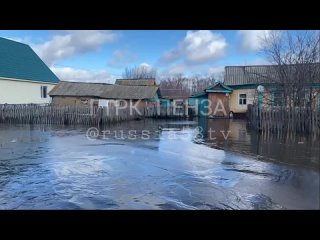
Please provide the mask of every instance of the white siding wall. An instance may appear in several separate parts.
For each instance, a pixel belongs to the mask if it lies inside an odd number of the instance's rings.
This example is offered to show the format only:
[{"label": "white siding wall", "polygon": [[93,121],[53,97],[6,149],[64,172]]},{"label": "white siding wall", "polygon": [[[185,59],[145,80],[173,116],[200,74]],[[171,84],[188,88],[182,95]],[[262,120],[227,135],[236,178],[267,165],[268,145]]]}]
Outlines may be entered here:
[{"label": "white siding wall", "polygon": [[51,99],[49,95],[45,98],[41,98],[41,86],[47,86],[47,93],[49,93],[55,85],[55,84],[35,82],[23,81],[13,80],[9,80],[0,78],[0,104],[26,104],[33,103],[38,104],[51,102]]}]

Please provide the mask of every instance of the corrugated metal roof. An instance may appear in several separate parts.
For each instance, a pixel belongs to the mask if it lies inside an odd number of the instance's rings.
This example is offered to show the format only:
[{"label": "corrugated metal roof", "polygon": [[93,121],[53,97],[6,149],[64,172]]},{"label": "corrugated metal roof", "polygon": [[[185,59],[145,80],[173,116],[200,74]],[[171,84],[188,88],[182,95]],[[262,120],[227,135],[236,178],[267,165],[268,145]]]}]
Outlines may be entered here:
[{"label": "corrugated metal roof", "polygon": [[115,84],[119,85],[134,86],[155,86],[156,84],[156,83],[155,79],[117,79],[115,83]]},{"label": "corrugated metal roof", "polygon": [[[225,69],[224,84],[231,86],[235,85],[256,84],[271,83],[277,82],[279,79],[278,75],[279,69],[279,65],[256,65],[254,66],[226,66]],[[287,74],[291,74],[295,75],[297,73],[296,68],[297,65],[288,65],[284,67],[284,71],[285,70]],[[320,69],[320,63],[313,64],[306,64],[304,65],[313,68]],[[316,81],[316,82],[320,82],[320,78]]]},{"label": "corrugated metal roof", "polygon": [[227,66],[225,67],[225,71],[224,84],[231,86],[234,85],[255,84],[259,84],[264,83],[271,80],[267,80],[267,76],[274,78],[276,78],[276,73],[274,67],[275,66],[269,65],[270,66],[264,65],[265,66],[260,65],[262,66]]},{"label": "corrugated metal roof", "polygon": [[159,88],[156,86],[129,86],[93,83],[66,82],[60,82],[56,87],[49,92],[49,96],[65,96],[88,97],[94,97],[108,99],[132,99],[136,100],[141,99],[149,99],[153,98],[156,94]]},{"label": "corrugated metal roof", "polygon": [[15,79],[54,83],[58,83],[60,81],[58,78],[50,69],[28,45],[0,37],[0,77],[7,78],[13,78]]}]

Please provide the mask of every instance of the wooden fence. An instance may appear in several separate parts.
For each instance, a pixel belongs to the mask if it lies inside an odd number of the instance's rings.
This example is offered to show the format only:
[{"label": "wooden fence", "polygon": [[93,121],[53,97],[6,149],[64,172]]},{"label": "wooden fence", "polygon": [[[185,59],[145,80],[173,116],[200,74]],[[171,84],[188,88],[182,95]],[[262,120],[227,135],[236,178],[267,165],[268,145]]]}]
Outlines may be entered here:
[{"label": "wooden fence", "polygon": [[264,107],[259,110],[258,106],[254,105],[248,105],[248,119],[251,126],[259,131],[268,132],[284,133],[285,132],[320,135],[320,109],[315,109],[302,107],[298,107],[290,109],[285,107],[270,107],[266,108]]},{"label": "wooden fence", "polygon": [[167,108],[153,106],[132,108],[101,107],[97,109],[94,109],[89,107],[67,106],[51,106],[29,105],[0,105],[0,123],[11,123],[34,124],[49,124],[72,125],[80,124],[83,125],[95,125],[112,123],[116,122],[146,118],[183,118],[187,117],[183,108],[179,109]]}]

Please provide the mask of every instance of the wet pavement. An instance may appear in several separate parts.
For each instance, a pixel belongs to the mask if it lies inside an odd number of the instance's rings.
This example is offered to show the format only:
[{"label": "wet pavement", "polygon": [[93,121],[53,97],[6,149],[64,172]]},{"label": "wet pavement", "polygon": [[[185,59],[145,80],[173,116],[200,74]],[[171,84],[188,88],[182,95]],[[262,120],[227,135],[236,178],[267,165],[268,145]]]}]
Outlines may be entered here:
[{"label": "wet pavement", "polygon": [[147,120],[126,122],[101,129],[98,136],[93,134],[87,137],[87,127],[81,127],[9,125],[0,125],[0,209],[320,209],[319,196],[320,152],[319,139],[312,139],[303,137],[260,135],[249,130],[245,121],[236,120],[163,121],[151,119]]}]

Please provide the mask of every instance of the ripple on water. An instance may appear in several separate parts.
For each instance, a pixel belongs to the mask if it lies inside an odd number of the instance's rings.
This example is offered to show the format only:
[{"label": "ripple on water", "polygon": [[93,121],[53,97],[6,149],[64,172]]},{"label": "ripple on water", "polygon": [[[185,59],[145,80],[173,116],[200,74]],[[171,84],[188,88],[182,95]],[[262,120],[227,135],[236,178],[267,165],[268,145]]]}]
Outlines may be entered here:
[{"label": "ripple on water", "polygon": [[[224,141],[218,141],[218,146],[227,150],[218,150],[202,145],[208,143],[203,139],[198,139],[197,144],[180,134],[192,134],[192,127],[187,131],[178,132],[179,138],[168,141],[167,132],[162,132],[162,138],[157,138],[146,141],[119,141],[115,139],[88,141],[85,136],[86,130],[76,129],[66,130],[52,129],[41,131],[27,128],[25,140],[0,144],[0,209],[189,209],[283,209],[288,206],[298,208],[318,208],[319,198],[319,171],[312,171],[304,166],[319,166],[318,162],[313,161],[319,151],[318,147],[303,149],[309,145],[299,146],[298,150],[289,155],[287,145],[283,145],[280,152],[289,159],[283,163],[279,162],[278,149],[275,144],[263,145],[263,151],[254,144],[258,142],[247,133],[242,139],[235,141],[232,137],[237,139],[237,126],[233,126],[234,131],[230,134],[230,140],[226,149]],[[173,122],[172,126],[166,123],[149,122],[145,121],[126,123],[127,129],[146,128],[150,127],[151,131],[158,130],[159,125],[171,128],[183,127],[183,123],[191,126],[190,122]],[[8,140],[18,139],[16,135],[23,131],[23,127],[12,126],[4,129],[0,124],[0,135],[9,134]],[[296,152],[303,156],[295,166],[296,161],[290,161],[289,156],[296,159]],[[42,137],[34,140],[27,136],[36,134]],[[266,161],[266,156],[273,161]],[[125,129],[122,124],[119,129]],[[246,155],[238,153],[237,149]],[[254,157],[259,155],[264,157]]]}]

